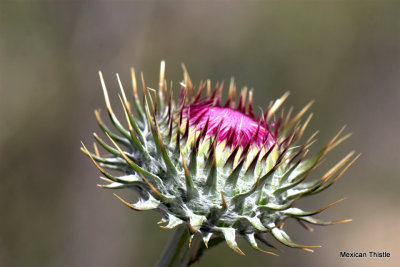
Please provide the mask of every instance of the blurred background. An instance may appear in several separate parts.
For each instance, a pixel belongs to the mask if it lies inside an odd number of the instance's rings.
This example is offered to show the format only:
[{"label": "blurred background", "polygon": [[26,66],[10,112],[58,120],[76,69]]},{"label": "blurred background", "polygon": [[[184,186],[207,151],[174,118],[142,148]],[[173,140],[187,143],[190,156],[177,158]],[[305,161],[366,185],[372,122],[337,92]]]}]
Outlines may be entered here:
[{"label": "blurred background", "polygon": [[[173,231],[158,228],[156,222],[161,218],[156,212],[133,212],[123,205],[108,191],[97,187],[99,173],[88,159],[79,150],[81,140],[90,146],[93,131],[99,131],[92,112],[95,108],[105,108],[97,71],[103,71],[113,101],[117,103],[117,84],[114,73],[119,73],[126,88],[130,85],[129,70],[131,66],[143,72],[149,87],[157,87],[160,60],[167,60],[167,79],[177,84],[182,78],[181,62],[185,63],[194,82],[210,78],[213,82],[230,79],[233,75],[239,87],[246,85],[255,88],[255,106],[265,106],[288,90],[292,93],[285,105],[287,109],[292,104],[298,112],[311,98],[316,101],[310,110],[315,114],[307,134],[320,130],[318,141],[314,148],[319,150],[345,123],[354,136],[329,154],[321,170],[325,171],[351,150],[362,153],[361,157],[334,186],[319,195],[299,201],[299,205],[308,209],[324,206],[345,196],[347,200],[318,216],[324,219],[332,220],[352,218],[354,222],[327,227],[316,227],[312,234],[291,221],[287,225],[288,231],[297,243],[323,246],[312,253],[286,248],[279,258],[254,251],[243,240],[238,243],[247,256],[240,256],[223,244],[207,252],[197,266],[400,266],[399,162],[400,142],[398,137],[400,129],[400,3],[384,1],[246,1],[240,2],[220,1],[162,2],[145,1],[131,2],[97,1],[13,2],[1,1],[0,8],[0,266],[105,266],[154,266]],[[389,259],[346,259],[338,257],[340,251],[357,252],[380,251],[391,252]],[[127,192],[124,197],[134,200],[134,194]]]}]

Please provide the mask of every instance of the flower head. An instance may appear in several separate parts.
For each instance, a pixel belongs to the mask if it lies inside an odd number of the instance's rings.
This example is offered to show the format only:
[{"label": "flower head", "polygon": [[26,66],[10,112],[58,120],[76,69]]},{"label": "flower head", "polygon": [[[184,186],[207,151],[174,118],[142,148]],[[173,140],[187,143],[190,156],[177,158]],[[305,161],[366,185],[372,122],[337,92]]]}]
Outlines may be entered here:
[{"label": "flower head", "polygon": [[[178,103],[174,101],[172,88],[168,88],[164,77],[165,65],[162,61],[158,90],[147,88],[142,75],[143,100],[139,98],[135,73],[132,68],[133,105],[128,100],[118,76],[121,92],[120,98],[125,114],[127,127],[123,126],[112,110],[104,80],[100,75],[109,116],[118,134],[106,127],[101,119],[99,109],[95,114],[101,129],[110,141],[111,145],[94,133],[95,140],[107,153],[101,156],[95,144],[94,153],[88,151],[84,145],[82,149],[105,177],[100,177],[108,183],[100,187],[115,189],[130,188],[138,192],[139,200],[135,203],[129,203],[117,196],[121,201],[134,210],[158,210],[162,216],[163,228],[172,228],[181,224],[187,224],[192,235],[201,235],[205,244],[212,238],[224,238],[229,246],[238,253],[243,254],[236,244],[236,236],[244,237],[254,249],[260,250],[256,240],[276,249],[266,238],[270,236],[287,246],[309,250],[313,247],[295,244],[284,230],[284,222],[289,218],[295,219],[307,229],[311,229],[307,224],[327,225],[350,221],[346,220],[327,222],[319,220],[312,216],[341,200],[315,211],[304,211],[293,206],[300,197],[316,194],[327,188],[335,182],[357,158],[352,151],[320,178],[309,178],[313,170],[318,166],[325,155],[350,135],[341,136],[343,129],[314,156],[307,157],[308,149],[314,142],[315,134],[300,143],[312,116],[310,115],[302,125],[300,121],[312,103],[307,105],[291,118],[291,110],[286,114],[282,111],[277,115],[279,109],[289,93],[274,101],[258,117],[253,111],[251,90],[248,94],[246,87],[241,90],[237,102],[235,83],[231,80],[226,103],[221,104],[224,83],[218,84],[212,89],[210,80],[200,84],[196,91],[185,69]],[[106,169],[120,171],[120,176],[110,174]],[[135,108],[137,116],[133,116]]]},{"label": "flower head", "polygon": [[[201,131],[205,126],[207,129],[205,134],[210,137],[214,137],[218,135],[217,142],[220,143],[225,141],[227,146],[231,148],[239,144],[242,148],[248,146],[261,148],[262,146],[271,147],[275,141],[275,135],[265,121],[257,119],[253,113],[246,114],[245,106],[241,104],[236,108],[229,104],[230,98],[225,106],[220,106],[218,102],[213,104],[215,97],[211,97],[211,100],[201,101],[196,101],[188,106],[183,108],[184,118],[189,119],[189,126],[193,127],[194,131]],[[239,102],[240,103],[244,102],[243,101],[242,97]]]}]

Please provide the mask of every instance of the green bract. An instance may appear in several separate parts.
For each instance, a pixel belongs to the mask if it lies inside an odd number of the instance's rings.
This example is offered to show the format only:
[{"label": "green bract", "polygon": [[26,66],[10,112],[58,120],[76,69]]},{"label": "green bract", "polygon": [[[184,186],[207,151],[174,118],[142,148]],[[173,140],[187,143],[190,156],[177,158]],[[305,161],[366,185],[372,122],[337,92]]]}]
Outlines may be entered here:
[{"label": "green bract", "polygon": [[[196,233],[201,235],[205,244],[214,238],[224,238],[230,248],[241,254],[236,242],[236,236],[243,236],[253,248],[272,254],[276,253],[261,250],[258,246],[256,240],[274,248],[267,240],[267,236],[271,235],[286,246],[310,250],[313,246],[299,245],[293,242],[283,228],[285,220],[292,217],[308,229],[306,223],[322,225],[341,223],[349,220],[326,222],[312,217],[340,200],[317,211],[304,211],[293,206],[300,197],[316,194],[327,188],[335,182],[357,158],[352,151],[319,179],[309,177],[325,155],[350,135],[341,136],[343,129],[316,155],[307,157],[308,149],[314,141],[315,134],[302,143],[299,143],[310,120],[311,115],[300,125],[300,120],[310,107],[310,103],[291,119],[291,109],[286,116],[283,111],[275,120],[277,111],[289,93],[269,105],[265,113],[258,117],[252,112],[252,90],[246,105],[247,88],[242,89],[236,108],[236,90],[233,79],[230,84],[227,103],[222,106],[220,102],[224,84],[217,84],[213,92],[209,81],[200,84],[196,92],[185,69],[178,104],[174,101],[171,88],[167,90],[167,84],[164,78],[164,62],[161,62],[159,90],[147,88],[142,77],[143,98],[141,102],[138,95],[135,74],[132,68],[133,106],[127,99],[121,83],[118,78],[121,89],[120,99],[126,116],[124,126],[113,112],[103,78],[100,73],[108,113],[115,129],[111,130],[102,122],[99,111],[94,111],[101,130],[105,133],[107,142],[94,133],[95,140],[107,153],[101,156],[96,145],[93,153],[88,151],[84,145],[82,149],[105,177],[100,177],[109,183],[100,187],[115,189],[130,188],[137,192],[139,200],[132,204],[118,197],[121,201],[134,210],[157,210],[162,216],[163,228],[172,228],[181,224],[187,224],[193,237]],[[111,175],[106,169],[120,171],[120,176]],[[236,117],[241,119],[235,125],[232,119]],[[255,131],[247,128],[250,124],[256,127]],[[196,106],[196,117],[190,115]],[[242,123],[247,120],[248,125]]]}]

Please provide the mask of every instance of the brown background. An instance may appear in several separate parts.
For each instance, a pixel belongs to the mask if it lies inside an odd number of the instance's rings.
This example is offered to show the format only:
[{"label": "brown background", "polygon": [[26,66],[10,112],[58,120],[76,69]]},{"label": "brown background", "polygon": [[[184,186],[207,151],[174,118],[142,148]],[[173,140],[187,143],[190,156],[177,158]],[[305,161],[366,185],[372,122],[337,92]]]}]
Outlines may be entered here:
[{"label": "brown background", "polygon": [[[299,205],[308,209],[321,207],[343,197],[349,199],[319,216],[326,219],[354,218],[352,223],[328,227],[318,227],[310,234],[294,223],[287,223],[288,231],[298,243],[323,245],[312,254],[288,248],[279,258],[253,251],[244,241],[238,242],[247,256],[239,256],[223,244],[207,252],[198,266],[400,266],[399,164],[400,96],[400,3],[384,1],[275,1],[265,2],[193,1],[189,3],[170,1],[159,3],[150,1],[128,2],[100,1],[13,2],[1,1],[0,8],[0,266],[153,266],[172,232],[161,229],[156,225],[160,215],[152,212],[132,212],[113,197],[111,191],[96,188],[98,172],[79,150],[80,139],[89,145],[92,141],[91,133],[98,130],[92,110],[104,106],[97,71],[102,69],[116,104],[117,86],[114,74],[119,72],[125,85],[129,85],[129,67],[144,71],[149,86],[157,86],[159,62],[163,59],[167,61],[167,78],[176,83],[182,79],[180,63],[185,61],[194,82],[208,78],[227,81],[234,75],[239,86],[255,87],[255,105],[265,107],[271,99],[277,98],[287,90],[292,91],[285,107],[292,105],[299,109],[311,99],[317,100],[311,110],[315,115],[308,134],[320,128],[319,141],[314,148],[320,148],[345,123],[354,136],[329,155],[321,170],[325,170],[352,149],[363,155],[335,186],[317,196],[300,201]],[[339,251],[356,251],[367,252],[371,250],[391,252],[391,259],[339,259]],[[134,199],[129,192],[123,196]]]}]

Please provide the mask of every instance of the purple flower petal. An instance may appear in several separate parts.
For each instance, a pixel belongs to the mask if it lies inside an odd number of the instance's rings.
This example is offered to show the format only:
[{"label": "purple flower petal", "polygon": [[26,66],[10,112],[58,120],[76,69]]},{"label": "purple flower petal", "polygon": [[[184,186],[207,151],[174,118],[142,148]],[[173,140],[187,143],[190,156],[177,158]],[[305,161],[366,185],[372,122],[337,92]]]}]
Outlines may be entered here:
[{"label": "purple flower petal", "polygon": [[[211,101],[204,101],[202,102],[194,103],[183,108],[183,117],[187,118],[189,112],[189,125],[194,126],[196,130],[201,131],[206,124],[208,118],[209,122],[206,131],[206,135],[213,137],[218,135],[218,142],[227,141],[227,146],[231,147],[239,144],[242,147],[249,145],[259,148],[264,145],[268,148],[274,144],[276,139],[274,134],[269,130],[269,128],[263,120],[257,121],[255,117],[247,115],[240,110],[233,109],[228,107],[223,107],[219,105],[213,105]],[[220,125],[219,133],[217,132]]]}]

